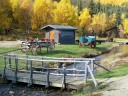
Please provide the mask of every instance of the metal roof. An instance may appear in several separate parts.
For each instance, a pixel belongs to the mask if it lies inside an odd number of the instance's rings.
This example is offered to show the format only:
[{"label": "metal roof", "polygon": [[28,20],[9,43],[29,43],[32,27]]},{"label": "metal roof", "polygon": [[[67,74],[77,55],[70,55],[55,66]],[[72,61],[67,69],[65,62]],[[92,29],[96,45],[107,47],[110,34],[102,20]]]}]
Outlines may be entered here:
[{"label": "metal roof", "polygon": [[41,28],[41,30],[43,30],[49,27],[57,30],[76,30],[78,29],[71,26],[67,26],[57,25],[47,25]]}]

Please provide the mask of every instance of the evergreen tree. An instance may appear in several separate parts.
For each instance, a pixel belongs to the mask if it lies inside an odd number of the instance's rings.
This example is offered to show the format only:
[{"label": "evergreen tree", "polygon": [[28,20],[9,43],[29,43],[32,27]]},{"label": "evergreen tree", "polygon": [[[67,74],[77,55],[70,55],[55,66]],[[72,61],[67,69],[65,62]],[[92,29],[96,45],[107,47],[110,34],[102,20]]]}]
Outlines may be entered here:
[{"label": "evergreen tree", "polygon": [[92,18],[95,13],[95,5],[93,0],[91,0],[89,4],[89,8],[91,16],[92,16]]},{"label": "evergreen tree", "polygon": [[77,0],[78,13],[78,16],[80,16],[80,12],[83,10],[82,1],[83,0]]},{"label": "evergreen tree", "polygon": [[121,23],[121,13],[119,5],[117,8],[116,15],[116,23],[118,27]]}]

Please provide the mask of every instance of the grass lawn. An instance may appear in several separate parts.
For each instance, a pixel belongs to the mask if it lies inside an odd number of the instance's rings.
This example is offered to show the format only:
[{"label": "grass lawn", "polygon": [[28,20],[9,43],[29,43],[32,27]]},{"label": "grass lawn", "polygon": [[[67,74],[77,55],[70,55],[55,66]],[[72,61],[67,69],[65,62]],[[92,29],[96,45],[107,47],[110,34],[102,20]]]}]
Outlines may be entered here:
[{"label": "grass lawn", "polygon": [[[85,46],[84,48],[84,46],[81,48],[80,49],[78,44],[76,45],[56,45],[56,47],[54,51],[52,52],[47,53],[47,52],[46,48],[42,48],[42,52],[39,54],[38,55],[42,56],[57,57],[68,57],[66,58],[71,57],[79,57],[77,58],[83,57],[90,56],[88,55],[94,56],[98,55],[104,52],[104,51],[112,49],[114,44],[116,43],[113,43],[108,42],[101,44],[97,44],[97,47],[95,48],[90,48],[89,46]],[[2,52],[0,53],[5,52],[17,49],[17,47],[18,49],[20,45],[18,46],[9,48],[7,47],[0,47],[0,52]],[[1,54],[1,56],[0,61],[1,63],[0,64],[0,68],[1,70],[1,65],[3,65],[3,59],[2,56],[3,55],[9,54],[7,53],[3,54]],[[24,54],[26,53],[22,53],[21,50],[19,50],[12,53],[19,54]],[[33,55],[29,52],[26,54],[31,55]]]},{"label": "grass lawn", "polygon": [[[77,45],[56,45],[55,50],[51,52],[47,53],[47,52],[46,48],[42,48],[41,51],[42,52],[37,55],[43,56],[58,57],[85,57],[91,55],[91,56],[95,56],[100,54],[104,52],[105,51],[110,50],[114,47],[112,46],[116,43],[106,42],[106,43],[99,44],[98,43],[96,48],[91,48],[88,46],[83,47],[79,48],[79,45],[75,44]],[[20,47],[9,48],[5,47],[6,48],[0,47],[0,52],[5,52],[17,49],[18,48]],[[24,54],[26,53],[22,53],[19,49],[19,51],[15,51],[14,53],[19,54]],[[27,54],[32,55],[29,51]],[[9,54],[7,53],[6,53],[4,54]],[[1,55],[3,55],[2,53]]]},{"label": "grass lawn", "polygon": [[46,52],[46,49],[42,49],[42,53],[38,54],[41,55],[53,57],[85,57],[90,55],[95,56],[102,53],[107,50],[109,50],[113,48],[113,46],[111,46],[115,43],[112,43],[108,42],[110,43],[97,44],[97,47],[95,48],[90,48],[89,46],[85,46],[84,48],[84,46],[80,48],[79,47],[78,45],[56,45],[56,47],[54,51],[49,53]]}]

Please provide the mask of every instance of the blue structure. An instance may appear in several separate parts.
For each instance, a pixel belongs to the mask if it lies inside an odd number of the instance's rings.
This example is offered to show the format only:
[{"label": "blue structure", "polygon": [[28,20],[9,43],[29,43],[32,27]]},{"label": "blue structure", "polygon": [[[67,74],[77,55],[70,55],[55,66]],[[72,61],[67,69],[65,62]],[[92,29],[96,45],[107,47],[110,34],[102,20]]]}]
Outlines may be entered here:
[{"label": "blue structure", "polygon": [[45,30],[46,31],[45,38],[52,40],[53,39],[56,43],[65,44],[75,44],[75,32],[77,29],[71,26],[67,26],[57,25],[49,25],[42,27],[41,30]]}]

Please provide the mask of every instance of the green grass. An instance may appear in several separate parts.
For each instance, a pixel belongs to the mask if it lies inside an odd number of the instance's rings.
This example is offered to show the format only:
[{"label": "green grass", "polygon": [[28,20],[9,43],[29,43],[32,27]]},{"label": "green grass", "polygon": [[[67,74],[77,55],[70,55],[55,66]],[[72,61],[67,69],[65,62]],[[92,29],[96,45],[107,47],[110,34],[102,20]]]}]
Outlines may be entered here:
[{"label": "green grass", "polygon": [[[52,52],[47,53],[47,52],[46,48],[42,48],[42,52],[39,54],[37,55],[43,56],[58,57],[68,57],[66,58],[71,57],[78,57],[78,58],[82,57],[86,57],[87,55],[91,55],[93,56],[101,54],[103,51],[111,49],[113,44],[115,43],[104,43],[102,44],[97,44],[97,47],[95,48],[90,48],[89,46],[85,46],[84,48],[84,46],[81,48],[80,49],[78,44],[76,45],[56,45],[56,47],[54,51]],[[18,49],[20,45],[18,46],[9,48],[7,47],[0,47],[0,52],[2,53],[2,52],[6,52],[17,49],[17,47]],[[1,56],[0,60],[1,64],[0,62],[0,70],[2,68],[1,65],[5,64],[3,63],[3,58]],[[25,54],[20,51],[22,50],[17,50],[19,51],[15,51],[14,53],[19,54]],[[5,53],[3,54],[0,55],[0,56],[6,55],[9,53]],[[26,54],[31,55],[33,55],[29,52]]]},{"label": "green grass", "polygon": [[102,44],[97,44],[97,47],[95,48],[90,48],[89,46],[85,46],[84,48],[84,46],[80,48],[79,49],[79,45],[56,45],[56,47],[54,51],[49,53],[48,53],[45,51],[47,50],[42,48],[42,53],[38,55],[52,56],[55,57],[87,57],[85,56],[90,55],[95,56],[100,54],[104,51],[107,50],[112,49],[112,47],[113,43],[104,43]]},{"label": "green grass", "polygon": [[115,77],[124,76],[128,74],[128,63],[124,63],[126,64],[120,65],[116,68],[111,71],[113,72],[104,72],[98,75],[96,75],[96,78],[106,78]]}]

